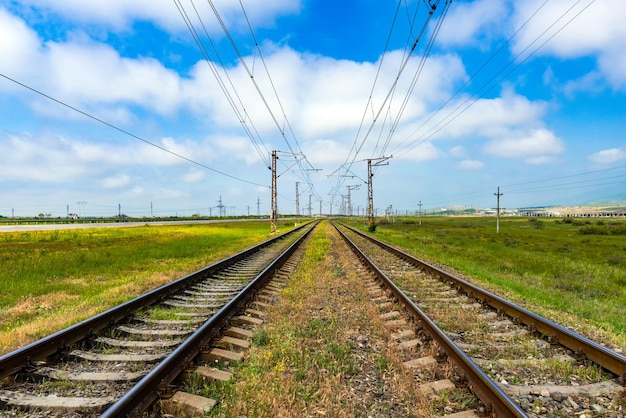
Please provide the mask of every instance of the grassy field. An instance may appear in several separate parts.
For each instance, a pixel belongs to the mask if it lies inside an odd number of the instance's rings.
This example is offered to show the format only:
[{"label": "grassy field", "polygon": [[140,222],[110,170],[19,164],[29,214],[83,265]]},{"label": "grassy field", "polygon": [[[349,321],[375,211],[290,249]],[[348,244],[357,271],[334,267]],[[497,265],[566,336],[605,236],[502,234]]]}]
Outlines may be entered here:
[{"label": "grassy field", "polygon": [[[556,321],[564,320],[589,336],[602,338],[619,347],[626,348],[626,317],[624,307],[626,299],[626,221],[614,219],[534,218],[500,218],[500,234],[496,234],[496,218],[480,217],[423,217],[421,226],[416,218],[398,218],[393,222],[380,222],[374,233],[376,237],[407,250],[418,257],[434,264],[444,264],[453,268],[460,275],[479,285],[484,286]],[[366,230],[363,221],[354,221],[353,225]]]},{"label": "grassy field", "polygon": [[[71,324],[208,265],[269,238],[269,224],[264,222],[168,226],[146,226],[134,228],[94,228],[70,230],[38,231],[0,234],[0,353],[4,353]],[[280,226],[285,231],[294,224]]]}]

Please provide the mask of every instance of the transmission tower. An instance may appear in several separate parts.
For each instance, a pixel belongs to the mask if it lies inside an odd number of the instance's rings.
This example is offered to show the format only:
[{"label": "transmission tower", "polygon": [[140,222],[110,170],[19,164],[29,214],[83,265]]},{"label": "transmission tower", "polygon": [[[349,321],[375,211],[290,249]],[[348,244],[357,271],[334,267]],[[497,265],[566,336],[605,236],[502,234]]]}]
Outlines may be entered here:
[{"label": "transmission tower", "polygon": [[221,194],[219,199],[217,207],[219,212],[219,216],[221,217],[224,216],[225,212],[225,207],[223,204]]}]

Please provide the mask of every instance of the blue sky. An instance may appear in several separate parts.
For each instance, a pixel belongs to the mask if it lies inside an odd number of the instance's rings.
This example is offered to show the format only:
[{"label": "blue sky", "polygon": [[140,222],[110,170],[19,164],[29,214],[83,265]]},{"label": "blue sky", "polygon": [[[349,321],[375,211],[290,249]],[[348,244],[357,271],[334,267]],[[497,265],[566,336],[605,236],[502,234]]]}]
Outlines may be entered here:
[{"label": "blue sky", "polygon": [[[36,214],[106,216],[122,212],[131,216],[216,214],[220,198],[227,214],[268,214],[270,206],[270,152],[278,150],[278,213],[295,213],[297,182],[301,214],[307,214],[310,200],[313,213],[339,213],[349,189],[354,213],[363,212],[367,202],[367,159],[390,158],[373,172],[374,205],[381,214],[388,206],[401,212],[444,208],[454,206],[495,207],[495,191],[500,187],[503,207],[520,207],[626,201],[626,25],[626,10],[619,0],[480,0],[476,1],[374,0],[153,1],[81,0],[0,1],[0,216],[28,216]],[[205,58],[178,10],[186,12],[207,53]],[[438,5],[429,15],[429,3]]]}]

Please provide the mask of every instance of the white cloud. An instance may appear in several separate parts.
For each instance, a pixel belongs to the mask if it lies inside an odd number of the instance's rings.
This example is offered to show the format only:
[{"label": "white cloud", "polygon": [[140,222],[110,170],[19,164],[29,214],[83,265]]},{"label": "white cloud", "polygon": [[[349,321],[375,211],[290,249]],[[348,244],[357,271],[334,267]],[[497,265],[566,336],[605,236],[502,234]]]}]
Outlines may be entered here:
[{"label": "white cloud", "polygon": [[491,37],[493,32],[500,32],[502,27],[506,25],[506,21],[503,21],[502,17],[508,15],[507,2],[500,0],[477,0],[469,3],[458,3],[453,4],[437,37],[437,42],[445,46],[474,45],[479,46]]},{"label": "white cloud", "polygon": [[[104,25],[118,31],[127,30],[135,20],[151,21],[170,32],[179,32],[188,30],[174,1],[135,0],[131,1],[121,0],[89,0],[89,7],[85,7],[85,2],[81,0],[21,0],[21,5],[30,5],[33,9],[56,13],[73,22],[82,23]],[[265,27],[272,26],[277,18],[284,15],[300,12],[301,0],[247,0],[245,4],[246,13],[252,24]],[[240,4],[230,0],[214,0],[213,3],[228,27],[233,27],[237,29],[247,29]],[[205,22],[206,27],[218,33],[221,29],[208,2],[196,2],[195,6]],[[182,1],[183,6],[192,17],[195,13],[188,2]]]},{"label": "white cloud", "polygon": [[167,69],[158,61],[148,58],[131,59],[123,58],[109,46],[89,41],[85,42],[55,43],[49,42],[42,51],[42,60],[44,57],[49,65],[47,90],[52,95],[79,107],[97,104],[111,104],[115,105],[136,104],[163,114],[169,113],[181,104],[181,80],[175,72]]},{"label": "white cloud", "polygon": [[611,164],[626,159],[626,149],[622,148],[612,148],[610,149],[602,150],[590,155],[588,159],[594,163],[601,164]]},{"label": "white cloud", "polygon": [[444,156],[444,153],[431,142],[425,142],[407,152],[401,154],[397,156],[397,159],[415,161],[420,162],[433,160],[438,159]]},{"label": "white cloud", "polygon": [[206,176],[206,172],[196,169],[191,169],[186,172],[181,178],[185,183],[199,183],[205,180]]},{"label": "white cloud", "polygon": [[460,146],[455,146],[449,150],[449,155],[451,155],[453,157],[465,157],[467,153],[464,147]]},{"label": "white cloud", "polygon": [[[489,99],[485,98],[477,100],[470,108],[464,103],[465,97],[459,100],[440,112],[442,116],[433,119],[434,126],[441,128],[433,137],[437,138],[464,138],[478,136],[497,137],[507,132],[513,127],[534,127],[538,125],[546,110],[546,103],[539,101],[533,102],[523,96],[518,95],[509,88],[505,87],[500,97]],[[462,112],[455,111],[459,105]],[[449,115],[458,116],[455,118],[448,117]],[[439,123],[440,119],[444,123]]]},{"label": "white cloud", "polygon": [[493,139],[486,143],[483,149],[485,153],[499,157],[514,158],[524,158],[528,164],[542,164],[550,161],[548,157],[560,154],[564,151],[564,144],[562,140],[558,138],[550,131],[546,129],[537,129],[527,133],[523,132],[514,132],[505,137],[497,139]]},{"label": "white cloud", "polygon": [[537,156],[535,157],[530,157],[526,159],[525,158],[525,163],[531,165],[545,165],[553,163],[555,160],[555,158],[551,156]]},{"label": "white cloud", "polygon": [[[15,77],[21,74],[31,74],[37,69],[30,66],[38,60],[38,51],[40,44],[37,34],[22,21],[9,13],[0,6],[0,28],[2,28],[2,36],[0,36],[0,56],[6,58],[0,60],[0,72]],[[4,86],[3,82],[0,86]]]},{"label": "white cloud", "polygon": [[121,174],[106,178],[101,181],[102,186],[107,189],[111,189],[120,188],[124,187],[128,185],[132,182],[131,177],[125,174]]},{"label": "white cloud", "polygon": [[305,154],[309,160],[314,166],[326,164],[342,164],[348,154],[349,149],[345,145],[338,142],[339,141],[324,139],[319,139],[317,140],[308,142],[305,146],[304,149]]},{"label": "white cloud", "polygon": [[[46,182],[64,181],[79,177],[91,176],[95,178],[109,170],[117,170],[121,167],[134,167],[139,166],[164,167],[188,164],[185,160],[156,148],[137,141],[131,142],[122,146],[114,143],[102,143],[96,144],[58,136],[35,136],[27,133],[22,135],[0,136],[0,141],[3,151],[0,155],[0,177],[7,179],[34,180]],[[182,155],[203,160],[211,157],[208,147],[194,142],[179,142],[171,138],[165,138],[159,143],[163,147]],[[118,187],[128,179],[122,176],[115,175],[106,178],[102,183],[105,188]]]},{"label": "white cloud", "polygon": [[267,160],[269,157],[269,152],[267,152],[260,142],[257,149],[250,139],[236,136],[216,135],[208,139],[210,142],[226,156],[236,158],[234,159],[243,160],[247,166],[251,166],[261,161],[261,153]]},{"label": "white cloud", "polygon": [[484,167],[484,163],[480,161],[474,160],[462,160],[464,161],[459,162],[457,166],[459,169],[464,170],[476,170],[481,169]]},{"label": "white cloud", "polygon": [[[626,11],[621,0],[604,0],[591,3],[587,2],[573,3],[561,1],[547,3],[541,9],[524,27],[513,43],[513,51],[516,55],[530,46],[526,54],[534,50],[552,35],[557,34],[538,50],[538,55],[550,55],[565,59],[571,59],[590,56],[597,58],[599,70],[615,89],[626,89],[626,27],[623,23],[626,19]],[[513,28],[518,28],[545,2],[541,0],[519,0],[514,2],[515,11]],[[541,34],[547,30],[546,34]]]}]

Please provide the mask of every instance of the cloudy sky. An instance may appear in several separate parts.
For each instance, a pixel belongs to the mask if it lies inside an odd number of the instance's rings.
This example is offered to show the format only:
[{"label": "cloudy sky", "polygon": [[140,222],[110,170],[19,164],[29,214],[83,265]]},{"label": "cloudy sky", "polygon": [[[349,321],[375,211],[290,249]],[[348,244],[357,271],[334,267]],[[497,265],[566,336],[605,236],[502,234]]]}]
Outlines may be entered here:
[{"label": "cloudy sky", "polygon": [[390,207],[399,211],[427,210],[455,206],[495,207],[498,186],[504,208],[626,201],[626,10],[620,0],[487,0],[447,2],[434,0],[134,0],[0,0],[0,216],[27,216],[42,213],[63,217],[69,212],[87,216],[126,215],[217,215],[220,200],[226,214],[266,214],[270,211],[272,151],[277,150],[278,212],[295,213],[297,186],[301,213],[328,211],[339,213],[349,193],[354,212],[363,212],[367,202],[367,159],[372,160],[374,201],[378,214]]}]

